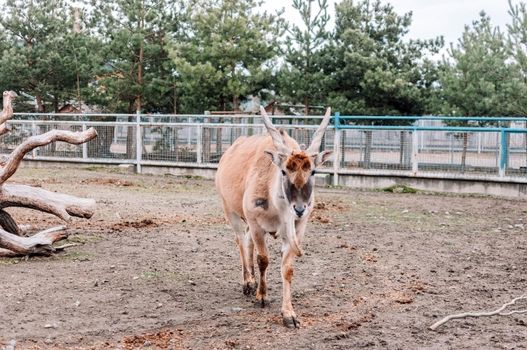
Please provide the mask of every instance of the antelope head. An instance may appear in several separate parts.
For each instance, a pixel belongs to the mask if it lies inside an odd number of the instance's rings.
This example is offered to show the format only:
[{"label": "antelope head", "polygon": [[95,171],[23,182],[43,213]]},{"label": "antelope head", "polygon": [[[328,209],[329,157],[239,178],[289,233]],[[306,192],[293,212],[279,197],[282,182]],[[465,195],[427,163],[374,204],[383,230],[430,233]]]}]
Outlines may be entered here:
[{"label": "antelope head", "polygon": [[271,136],[276,150],[266,150],[265,153],[270,157],[272,161],[280,170],[281,184],[284,198],[287,200],[289,208],[295,217],[300,218],[308,214],[312,205],[314,184],[314,176],[316,167],[320,165],[328,159],[332,152],[328,150],[321,151],[319,150],[324,133],[328,126],[331,116],[331,110],[329,107],[319,127],[314,134],[313,139],[308,148],[302,147],[295,149],[288,147],[284,141],[284,131],[276,129],[263,108],[261,108],[261,113],[263,120],[265,126]]}]

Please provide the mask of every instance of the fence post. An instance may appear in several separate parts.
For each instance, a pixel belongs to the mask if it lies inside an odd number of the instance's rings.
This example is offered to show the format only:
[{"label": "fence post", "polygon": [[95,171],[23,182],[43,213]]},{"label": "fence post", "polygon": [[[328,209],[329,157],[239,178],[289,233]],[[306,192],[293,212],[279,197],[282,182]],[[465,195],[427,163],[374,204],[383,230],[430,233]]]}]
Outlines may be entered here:
[{"label": "fence post", "polygon": [[199,164],[203,163],[202,162],[202,158],[203,134],[203,125],[204,124],[201,123],[197,124],[197,131],[196,150],[196,162]]},{"label": "fence post", "polygon": [[418,169],[418,156],[419,146],[417,130],[413,128],[412,133],[412,153],[411,157],[412,171],[412,175],[417,175]]},{"label": "fence post", "polygon": [[333,158],[333,186],[339,186],[339,175],[341,156],[340,151],[341,153],[341,144],[342,140],[341,140],[340,117],[340,113],[336,112],[334,115],[334,135]]},{"label": "fence post", "polygon": [[[88,144],[89,143],[85,142],[82,145],[82,157],[85,161],[88,157]],[[87,129],[87,127],[85,123],[83,123],[82,126],[82,130],[84,133]]]},{"label": "fence post", "polygon": [[139,112],[140,111],[137,111],[136,116],[136,172],[140,174],[142,170],[141,168],[142,152],[142,140],[143,142],[141,135],[141,118]]},{"label": "fence post", "polygon": [[506,168],[507,167],[508,153],[507,133],[503,128],[500,132],[500,136],[499,161],[499,177],[504,177]]}]

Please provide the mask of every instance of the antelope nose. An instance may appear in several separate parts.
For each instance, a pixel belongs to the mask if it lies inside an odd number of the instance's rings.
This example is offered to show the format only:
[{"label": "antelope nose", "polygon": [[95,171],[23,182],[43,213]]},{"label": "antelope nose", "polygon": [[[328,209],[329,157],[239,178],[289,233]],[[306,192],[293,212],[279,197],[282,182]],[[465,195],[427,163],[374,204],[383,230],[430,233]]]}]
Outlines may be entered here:
[{"label": "antelope nose", "polygon": [[297,207],[295,204],[294,208],[295,212],[298,217],[301,217],[303,214],[305,210],[305,207],[301,206],[302,207]]}]

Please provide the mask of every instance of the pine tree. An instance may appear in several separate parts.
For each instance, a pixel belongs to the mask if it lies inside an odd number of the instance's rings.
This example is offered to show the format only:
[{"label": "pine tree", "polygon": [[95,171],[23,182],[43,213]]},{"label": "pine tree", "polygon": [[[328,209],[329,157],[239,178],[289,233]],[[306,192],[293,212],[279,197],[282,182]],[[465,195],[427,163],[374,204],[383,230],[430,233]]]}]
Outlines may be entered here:
[{"label": "pine tree", "polygon": [[324,92],[322,84],[324,77],[324,72],[321,68],[318,59],[320,50],[326,45],[330,35],[326,28],[330,18],[328,14],[328,0],[293,0],[293,8],[297,10],[301,17],[302,25],[293,24],[290,28],[286,43],[285,59],[286,63],[282,68],[279,75],[280,85],[279,93],[282,98],[286,98],[295,103],[301,102],[304,106],[304,114],[309,115],[309,105],[314,101],[321,103],[324,99]]},{"label": "pine tree", "polygon": [[171,112],[176,110],[176,99],[175,68],[168,56],[167,44],[170,37],[176,35],[183,20],[181,2],[164,0],[119,0],[108,2],[100,0],[93,0],[92,5],[91,19],[93,23],[97,23],[97,33],[103,42],[103,54],[105,61],[105,71],[98,77],[99,93],[99,102],[114,112]]},{"label": "pine tree", "polygon": [[74,9],[63,0],[32,0],[7,2],[3,13],[0,17],[0,23],[4,30],[6,43],[0,63],[0,72],[3,76],[2,83],[6,89],[13,89],[27,94],[35,98],[38,112],[45,111],[47,105],[51,106],[53,111],[58,111],[59,104],[78,98],[80,85],[86,86],[92,77],[95,67],[100,64],[90,39],[83,31],[74,31]]},{"label": "pine tree", "polygon": [[281,30],[281,21],[276,16],[265,13],[256,13],[255,9],[262,3],[254,0],[221,0],[195,3],[192,9],[190,26],[185,41],[173,45],[172,53],[181,81],[181,87],[184,91],[181,97],[185,112],[196,112],[201,113],[205,110],[238,110],[240,103],[240,99],[249,94],[257,94],[265,87],[269,86],[272,71],[266,64],[276,56],[278,36]]},{"label": "pine tree", "polygon": [[[439,80],[440,86],[440,100],[443,102],[439,111],[447,115],[458,116],[504,116],[516,114],[513,99],[518,89],[522,89],[520,75],[514,64],[511,64],[505,36],[498,27],[493,27],[490,18],[482,11],[479,19],[474,21],[471,26],[466,26],[461,38],[456,45],[452,44],[448,52],[448,57],[444,58]],[[463,150],[461,162],[462,171],[465,171],[469,134],[465,132],[461,134],[463,141]],[[449,125],[468,125],[463,121],[452,121]]]}]

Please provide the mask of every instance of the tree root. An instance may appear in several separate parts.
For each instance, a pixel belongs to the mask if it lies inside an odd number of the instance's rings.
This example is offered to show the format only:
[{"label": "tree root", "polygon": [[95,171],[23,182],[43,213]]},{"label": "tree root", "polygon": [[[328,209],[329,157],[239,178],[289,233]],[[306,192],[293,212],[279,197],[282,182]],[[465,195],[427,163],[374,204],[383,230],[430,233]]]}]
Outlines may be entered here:
[{"label": "tree root", "polygon": [[26,237],[18,236],[0,229],[0,246],[6,248],[1,250],[0,253],[3,256],[30,255],[38,254],[41,255],[49,255],[55,251],[53,244],[55,242],[67,238],[68,234],[64,231],[66,227],[64,226],[58,226],[39,232],[31,237]]}]

